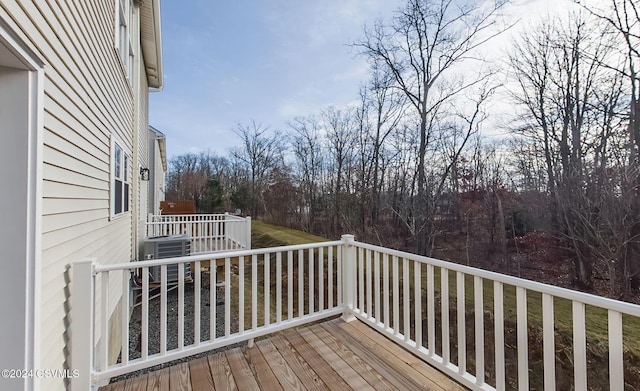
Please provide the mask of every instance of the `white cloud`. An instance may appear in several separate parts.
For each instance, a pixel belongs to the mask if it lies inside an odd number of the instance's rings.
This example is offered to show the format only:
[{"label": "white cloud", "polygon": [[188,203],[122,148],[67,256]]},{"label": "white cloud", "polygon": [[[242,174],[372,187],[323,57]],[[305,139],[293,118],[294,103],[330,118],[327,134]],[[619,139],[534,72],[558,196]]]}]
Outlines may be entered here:
[{"label": "white cloud", "polygon": [[[223,153],[238,141],[230,130],[239,123],[255,120],[273,128],[283,128],[292,117],[318,113],[328,105],[347,106],[356,102],[359,86],[368,76],[368,68],[363,58],[357,58],[348,44],[361,37],[363,24],[371,24],[379,17],[389,18],[404,0],[336,0],[306,1],[288,0],[213,2],[206,0],[192,0],[184,2],[163,2],[165,91],[151,97],[151,123],[167,134],[169,156],[190,151],[207,150]],[[517,17],[526,18],[570,6],[571,0],[514,0],[509,9]],[[506,35],[494,46],[503,48],[509,43]]]}]

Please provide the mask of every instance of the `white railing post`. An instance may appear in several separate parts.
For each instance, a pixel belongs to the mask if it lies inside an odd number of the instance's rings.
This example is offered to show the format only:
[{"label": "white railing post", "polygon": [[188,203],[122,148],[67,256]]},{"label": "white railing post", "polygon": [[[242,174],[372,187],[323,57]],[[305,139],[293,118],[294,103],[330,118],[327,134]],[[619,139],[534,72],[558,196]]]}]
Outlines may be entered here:
[{"label": "white railing post", "polygon": [[341,248],[342,254],[342,281],[338,281],[341,285],[343,301],[343,312],[342,319],[347,322],[355,320],[355,316],[353,314],[355,307],[356,271],[356,250],[354,244],[354,235],[346,234],[341,236],[342,242]]},{"label": "white railing post", "polygon": [[224,232],[223,241],[225,244],[225,249],[229,240],[231,239],[229,233],[230,224],[229,221],[230,221],[228,212],[224,212],[223,222]]},{"label": "white railing post", "polygon": [[251,218],[252,217],[248,216],[245,218],[246,224],[246,235],[245,242],[244,244],[246,249],[251,249]]},{"label": "white railing post", "polygon": [[78,377],[71,379],[71,391],[85,391],[91,389],[93,381],[92,377],[94,348],[93,340],[94,318],[93,320],[94,291],[94,285],[95,281],[94,270],[94,259],[89,259],[76,262],[72,265],[72,271],[73,277],[72,284],[71,333],[71,369],[78,372]]},{"label": "white railing post", "polygon": [[153,213],[149,213],[147,217],[147,220],[145,226],[146,237],[154,236],[154,225],[152,224],[154,221],[154,217]]}]

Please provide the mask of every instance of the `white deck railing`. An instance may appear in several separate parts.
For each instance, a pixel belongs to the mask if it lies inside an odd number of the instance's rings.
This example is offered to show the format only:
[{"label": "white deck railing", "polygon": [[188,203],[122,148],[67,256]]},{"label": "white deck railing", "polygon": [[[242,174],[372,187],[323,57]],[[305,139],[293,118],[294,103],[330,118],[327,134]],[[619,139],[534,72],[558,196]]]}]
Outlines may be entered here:
[{"label": "white deck railing", "polygon": [[[640,326],[640,306],[496,273],[361,243],[356,243],[345,255],[345,263],[352,269],[345,272],[351,282],[350,302],[354,315],[437,368],[471,389],[484,390],[504,390],[508,380],[520,390],[542,387],[546,390],[565,389],[585,390],[605,388],[608,383],[611,390],[625,390],[624,369],[637,371],[626,366],[623,357],[623,315],[625,329]],[[589,322],[600,334],[590,343],[608,345],[608,368],[598,368],[595,362],[588,366],[587,335]],[[537,333],[542,330],[542,365],[535,368],[529,361],[532,347],[528,343],[531,333]],[[555,336],[564,333],[572,338],[573,349],[568,358],[556,356]],[[570,366],[574,366],[572,379],[565,379],[559,384],[556,368]],[[597,370],[600,377],[598,386],[587,384],[588,375]],[[515,345],[516,359],[505,360],[506,346]],[[543,376],[542,384],[530,385],[529,374],[534,372],[539,377]],[[604,319],[604,325],[596,320],[588,322],[586,307],[592,318]],[[505,333],[505,320],[511,326],[510,333]],[[469,318],[472,319],[474,331],[469,333]],[[473,345],[474,355],[467,351],[467,345]],[[473,362],[475,368],[470,370],[467,360]],[[485,349],[494,350],[491,356],[485,354]],[[507,373],[507,368],[512,366],[517,370]],[[473,334],[473,341],[467,341],[468,334]],[[485,378],[487,373],[491,373],[491,381]],[[487,332],[483,329],[487,326],[493,329]]]},{"label": "white deck railing", "polygon": [[[92,260],[75,263],[73,269],[74,286],[72,364],[74,369],[78,368],[82,376],[72,382],[74,389],[83,390],[102,384],[112,377],[258,337],[273,332],[337,315],[342,313],[340,285],[341,271],[340,241],[283,247],[194,255],[185,257],[109,265],[101,265]],[[140,358],[131,358],[130,341],[130,306],[128,294],[122,295],[122,287],[130,285],[130,275],[141,274],[140,329]],[[110,344],[108,331],[118,327],[121,337],[121,355],[118,363],[110,364],[108,354]],[[177,275],[182,277],[187,266],[191,268],[192,285],[187,288],[185,279],[179,279],[176,290],[171,292],[167,279],[167,269],[177,267]],[[167,328],[169,294],[177,296],[177,330]],[[115,305],[109,301],[114,295],[113,289],[120,289],[118,297],[122,297],[119,316],[109,313]],[[160,284],[151,284],[149,280],[150,268],[160,267]],[[155,312],[150,310],[150,298],[157,295],[161,305]],[[170,346],[167,339],[170,333],[177,334],[177,346]],[[217,304],[220,293],[223,297],[223,306],[219,312]],[[110,325],[109,318],[120,318],[119,325]],[[151,324],[160,331],[151,339]],[[186,307],[194,314],[188,319],[184,318]],[[184,335],[187,330],[193,330],[193,336]],[[208,308],[203,308],[203,300],[209,303]],[[209,271],[201,271],[208,264]],[[221,294],[216,287],[221,287]]]},{"label": "white deck railing", "polygon": [[[73,267],[72,367],[80,371],[81,377],[72,380],[73,389],[83,390],[105,382],[111,377],[181,358],[340,314],[346,321],[357,317],[467,387],[479,390],[503,390],[508,381],[520,390],[530,389],[529,374],[534,369],[529,360],[529,335],[539,322],[543,338],[543,372],[545,390],[560,387],[556,375],[557,361],[554,339],[569,318],[574,350],[569,358],[573,364],[572,387],[577,390],[587,389],[588,372],[593,369],[587,365],[587,334],[585,307],[592,311],[605,311],[607,322],[605,337],[609,353],[608,381],[611,390],[624,390],[623,329],[640,318],[640,306],[384,248],[356,242],[351,235],[344,235],[342,241],[194,256],[114,265],[101,265],[92,260],[75,263]],[[118,326],[121,337],[121,356],[118,364],[108,362],[109,326],[112,290],[129,286],[131,274],[141,271],[140,334],[140,357],[133,358],[129,343],[130,335],[129,297],[123,294]],[[181,279],[174,294],[166,283],[167,267],[177,267],[181,276],[187,264],[192,268],[192,286]],[[177,295],[177,330],[167,328],[169,293]],[[512,343],[507,339],[515,339],[517,347],[517,370],[507,373],[506,346]],[[162,282],[157,285],[149,284],[149,268],[161,267]],[[177,334],[177,347],[167,343],[169,333]],[[153,295],[159,296],[159,309],[150,310]],[[185,338],[185,324],[194,334]],[[217,310],[218,296],[223,295],[221,309]],[[151,324],[160,330],[152,337]],[[194,315],[185,319],[187,306]],[[473,342],[466,340],[472,327]],[[487,333],[484,326],[490,324],[493,332]],[[202,301],[210,303],[208,309],[203,309]],[[488,346],[494,354],[484,354]],[[201,271],[208,264],[209,272]]]},{"label": "white deck railing", "polygon": [[224,214],[199,214],[177,215],[149,215],[146,225],[146,233],[147,237],[171,235],[188,235],[191,239],[191,252],[195,254],[201,253],[247,249],[251,249],[251,218],[237,216],[226,213]]}]

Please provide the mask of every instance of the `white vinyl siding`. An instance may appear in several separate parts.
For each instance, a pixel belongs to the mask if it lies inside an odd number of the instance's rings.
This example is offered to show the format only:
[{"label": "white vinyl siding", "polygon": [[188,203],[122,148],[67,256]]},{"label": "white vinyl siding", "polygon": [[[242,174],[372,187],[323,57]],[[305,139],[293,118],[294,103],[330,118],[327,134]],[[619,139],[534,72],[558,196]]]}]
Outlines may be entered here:
[{"label": "white vinyl siding", "polygon": [[[41,368],[66,369],[70,362],[68,342],[71,336],[69,328],[72,286],[70,264],[84,258],[95,258],[101,263],[116,263],[128,261],[136,257],[131,241],[135,218],[128,213],[121,218],[111,219],[112,162],[111,143],[113,134],[122,142],[123,150],[130,153],[128,174],[130,182],[137,179],[133,159],[136,152],[133,141],[141,122],[146,121],[147,88],[146,79],[141,83],[131,81],[132,70],[123,71],[123,61],[114,45],[116,1],[45,2],[5,0],[0,2],[0,19],[19,35],[45,63],[44,98],[43,167],[41,304],[42,344],[40,348]],[[65,390],[64,379],[41,379],[40,389]],[[130,40],[129,54],[139,53],[137,33]],[[113,289],[109,300],[113,311],[119,299],[118,289]],[[128,27],[133,31],[139,27],[134,17]],[[110,279],[113,288],[122,283],[121,279]],[[138,109],[145,113],[140,120],[135,114]],[[132,194],[128,197],[132,203],[138,195]],[[143,89],[140,94],[133,93],[139,88]]]}]

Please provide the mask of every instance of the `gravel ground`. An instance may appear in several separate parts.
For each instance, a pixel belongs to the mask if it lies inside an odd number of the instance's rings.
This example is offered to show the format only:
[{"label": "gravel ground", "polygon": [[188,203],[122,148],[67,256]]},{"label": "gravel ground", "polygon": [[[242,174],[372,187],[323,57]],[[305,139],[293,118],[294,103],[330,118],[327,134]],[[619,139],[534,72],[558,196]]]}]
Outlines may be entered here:
[{"label": "gravel ground", "polygon": [[[167,350],[177,349],[178,345],[178,290],[176,286],[167,292]],[[184,290],[184,346],[194,344],[194,283],[186,283]],[[160,353],[160,297],[149,300],[149,355]],[[129,357],[131,361],[141,356],[141,306],[139,302],[134,309],[130,319]],[[203,272],[201,293],[201,315],[200,319],[201,329],[201,342],[209,340],[210,330],[210,289],[207,276]],[[112,382],[137,376],[141,374],[177,364],[237,346],[237,344],[162,364],[142,370],[126,374],[112,379]],[[224,287],[216,287],[216,337],[224,336]],[[231,334],[238,331],[238,316],[231,311]],[[151,297],[159,292],[159,288],[157,292],[150,292]]]}]

